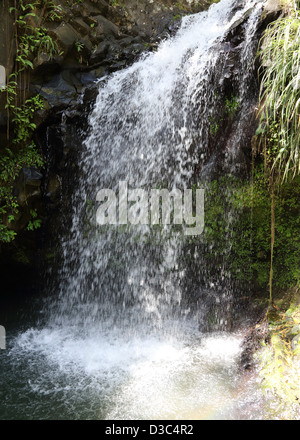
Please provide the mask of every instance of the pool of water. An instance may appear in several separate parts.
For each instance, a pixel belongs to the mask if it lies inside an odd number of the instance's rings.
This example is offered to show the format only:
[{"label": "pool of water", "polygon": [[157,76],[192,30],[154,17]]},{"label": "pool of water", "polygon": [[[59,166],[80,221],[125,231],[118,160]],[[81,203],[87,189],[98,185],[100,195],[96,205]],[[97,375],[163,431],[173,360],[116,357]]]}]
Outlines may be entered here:
[{"label": "pool of water", "polygon": [[0,419],[73,419],[144,420],[257,419],[262,417],[263,398],[258,388],[255,375],[241,371],[239,364],[243,335],[239,333],[221,333],[201,334],[195,321],[170,321],[159,330],[151,332],[144,328],[127,329],[123,327],[113,327],[103,322],[88,327],[54,326],[42,324],[38,313],[29,315],[19,310],[19,327],[14,320],[15,316],[11,310],[9,327],[7,333],[7,349],[0,352],[1,375],[0,380]]}]

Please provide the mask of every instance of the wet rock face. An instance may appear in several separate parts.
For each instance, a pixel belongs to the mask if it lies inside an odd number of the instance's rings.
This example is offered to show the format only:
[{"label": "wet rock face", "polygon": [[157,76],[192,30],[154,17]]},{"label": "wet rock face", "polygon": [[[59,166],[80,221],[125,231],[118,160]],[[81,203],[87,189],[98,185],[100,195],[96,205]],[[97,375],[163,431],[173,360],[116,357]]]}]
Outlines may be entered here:
[{"label": "wet rock face", "polygon": [[50,108],[57,107],[67,107],[74,102],[85,86],[92,83],[96,79],[112,71],[117,70],[135,61],[142,52],[155,49],[158,41],[173,32],[182,15],[203,10],[212,3],[208,0],[183,0],[179,2],[175,0],[89,0],[73,2],[66,0],[60,2],[54,1],[60,8],[59,12],[60,20],[47,23],[49,34],[57,44],[61,52],[59,56],[55,56],[50,61],[46,54],[40,54],[38,58],[34,60],[34,71],[32,72],[31,89],[32,93],[40,93]]},{"label": "wet rock face", "polygon": [[[47,23],[49,33],[62,53],[50,60],[46,54],[41,54],[34,62],[34,69],[31,76],[30,90],[34,94],[40,93],[45,102],[44,109],[36,114],[36,123],[39,128],[36,135],[37,144],[41,147],[47,159],[47,171],[43,171],[42,192],[51,212],[55,211],[59,205],[59,199],[55,194],[59,193],[66,167],[57,166],[60,161],[61,149],[54,146],[60,144],[62,118],[66,121],[66,127],[73,124],[80,130],[87,129],[87,116],[97,94],[94,84],[96,80],[114,71],[133,63],[143,52],[156,49],[158,41],[175,32],[178,27],[182,15],[203,10],[212,3],[207,0],[194,1],[188,0],[179,1],[173,0],[110,0],[88,0],[73,2],[66,0],[60,2],[54,1],[60,8],[60,20]],[[63,162],[68,163],[70,151],[63,151]],[[49,135],[50,131],[52,140],[49,147]]]},{"label": "wet rock face", "polygon": [[[142,51],[151,49],[153,44],[167,32],[169,27],[184,14],[198,11],[206,8],[211,4],[211,0],[135,0],[78,0],[74,1],[66,0],[53,0],[52,4],[57,6],[55,10],[57,17],[52,21],[48,19],[43,20],[43,25],[60,49],[60,54],[50,59],[46,53],[40,53],[38,57],[32,60],[34,68],[31,72],[32,92],[36,93],[39,86],[51,88],[51,84],[47,86],[53,75],[65,70],[80,71],[92,71],[95,78],[101,76],[110,69],[118,69],[135,60]],[[0,5],[0,13],[3,18],[0,25],[0,86],[5,83],[5,77],[12,73],[16,48],[14,44],[14,29],[13,16],[9,12],[10,0],[3,0]],[[6,122],[6,115],[4,111],[4,97],[0,96],[0,125],[5,126]],[[46,12],[42,6],[34,11],[42,19]],[[69,105],[69,93],[66,100],[61,95],[60,100],[63,105]],[[53,107],[53,98],[48,104]],[[46,101],[48,97],[42,93]],[[86,77],[82,83],[86,84]],[[76,91],[81,92],[80,87]]]},{"label": "wet rock face", "polygon": [[[179,2],[175,0],[88,0],[73,2],[66,0],[60,2],[54,1],[60,8],[60,20],[47,23],[49,34],[57,44],[61,52],[59,56],[55,56],[50,61],[46,54],[41,53],[38,58],[34,60],[34,69],[31,75],[31,93],[39,93],[46,101],[45,109],[66,108],[73,105],[86,86],[91,84],[98,78],[134,62],[142,52],[154,50],[161,39],[175,32],[180,22],[180,17],[188,13],[193,13],[207,8],[212,2],[208,0],[183,0]],[[40,116],[43,120],[48,116],[45,111]]]},{"label": "wet rock face", "polygon": [[[59,2],[61,9],[61,20],[55,23],[49,23],[49,31],[51,36],[56,40],[60,47],[64,52],[62,64],[67,64],[66,59],[76,43],[80,43],[88,52],[84,58],[84,65],[91,67],[90,56],[100,43],[103,41],[121,46],[119,42],[129,37],[138,37],[145,42],[158,36],[162,33],[169,22],[173,20],[174,16],[183,15],[190,12],[195,12],[202,7],[192,7],[189,1],[178,2],[174,1],[162,0],[149,1],[145,0],[122,0],[124,1],[113,0],[108,2],[88,0],[69,6],[69,1]],[[210,3],[202,1],[198,4],[207,5]],[[127,44],[131,42],[127,40]]]},{"label": "wet rock face", "polygon": [[[251,40],[251,44],[247,43],[246,48],[243,48],[243,43],[246,39],[249,28],[249,19],[254,8],[249,8],[240,19],[233,23],[226,39],[220,43],[219,50],[220,55],[216,69],[212,76],[212,88],[215,92],[215,98],[219,103],[218,109],[211,119],[209,146],[210,158],[204,165],[203,170],[199,170],[206,179],[216,179],[225,171],[243,178],[250,170],[252,149],[251,145],[254,140],[258,122],[256,113],[259,91],[259,60],[256,54],[260,39],[269,23],[277,19],[282,12],[280,2],[271,0],[262,5],[262,14],[257,26],[255,34]],[[241,77],[242,65],[247,61],[250,74],[245,85],[241,90],[241,84],[246,80]],[[236,143],[236,136],[240,132],[240,139],[238,143],[238,150],[231,147]],[[241,9],[241,2],[237,1],[235,10]],[[246,51],[251,60],[244,59]]]}]

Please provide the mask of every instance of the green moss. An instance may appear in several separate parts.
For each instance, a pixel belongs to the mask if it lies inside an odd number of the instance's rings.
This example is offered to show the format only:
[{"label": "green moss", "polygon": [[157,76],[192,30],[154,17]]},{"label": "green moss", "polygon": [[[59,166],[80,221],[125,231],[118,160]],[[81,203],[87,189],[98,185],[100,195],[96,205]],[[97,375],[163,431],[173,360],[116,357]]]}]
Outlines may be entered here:
[{"label": "green moss", "polygon": [[230,118],[234,116],[240,105],[240,104],[237,97],[233,95],[229,98],[226,98],[225,101],[225,111]]},{"label": "green moss", "polygon": [[[207,245],[211,245],[213,250],[211,258],[227,255],[228,265],[232,276],[243,281],[254,283],[259,287],[266,289],[268,285],[270,266],[270,239],[271,235],[270,218],[270,197],[268,183],[265,178],[263,171],[257,169],[252,182],[245,182],[229,177],[225,177],[208,185],[206,191],[204,240]],[[296,178],[292,183],[286,183],[278,189],[275,202],[275,234],[274,257],[274,288],[285,289],[299,283],[300,277],[299,261],[300,251],[300,221],[298,213],[298,202],[300,194],[300,178]]]},{"label": "green moss", "polygon": [[228,124],[230,123],[232,119],[236,114],[240,106],[239,102],[238,97],[232,95],[229,97],[222,98],[216,90],[214,93],[214,98],[218,103],[221,110],[218,115],[209,116],[209,130],[211,137],[215,137],[219,131],[221,125]]},{"label": "green moss", "polygon": [[209,127],[210,136],[215,137],[219,130],[220,126],[220,122],[218,122],[215,118],[211,117],[209,117],[210,126]]},{"label": "green moss", "polygon": [[111,0],[110,4],[111,4],[112,7],[119,7],[124,8],[124,4],[122,0]]}]

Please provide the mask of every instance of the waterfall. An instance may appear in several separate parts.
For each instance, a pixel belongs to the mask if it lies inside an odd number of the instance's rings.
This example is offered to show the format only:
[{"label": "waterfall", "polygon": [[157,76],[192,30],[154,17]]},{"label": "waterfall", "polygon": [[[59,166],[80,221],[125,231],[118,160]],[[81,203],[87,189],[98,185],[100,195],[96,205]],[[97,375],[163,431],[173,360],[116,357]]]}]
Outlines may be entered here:
[{"label": "waterfall", "polygon": [[[181,27],[174,37],[162,42],[156,52],[147,55],[131,66],[99,82],[99,92],[95,106],[89,120],[90,132],[83,145],[80,160],[81,174],[70,204],[73,220],[71,230],[62,243],[64,265],[61,276],[60,297],[51,319],[55,321],[77,320],[85,325],[110,319],[114,325],[120,318],[123,326],[127,318],[130,329],[140,323],[162,328],[165,320],[176,315],[183,316],[189,312],[182,307],[182,285],[185,280],[185,270],[178,271],[180,250],[185,237],[182,229],[171,227],[157,227],[149,225],[110,225],[100,226],[96,224],[96,193],[104,187],[118,193],[119,182],[126,182],[129,188],[137,188],[149,191],[154,188],[164,188],[171,192],[177,189],[191,188],[199,183],[209,157],[210,116],[217,112],[218,103],[214,95],[214,79],[217,70],[222,78],[222,60],[219,46],[237,21],[249,13],[241,55],[241,71],[238,75],[240,96],[241,118],[247,118],[249,113],[247,91],[252,72],[249,60],[253,61],[253,49],[251,43],[261,11],[261,2],[252,1],[240,2],[224,0],[212,6],[207,12],[183,18]],[[238,125],[227,154],[234,156],[243,134]],[[194,291],[189,294],[197,298],[197,286],[193,286]]]},{"label": "waterfall", "polygon": [[[211,335],[203,339],[199,330],[207,317],[206,310],[212,302],[219,305],[226,316],[228,298],[233,294],[220,281],[207,292],[198,282],[205,259],[196,248],[202,236],[188,237],[183,225],[165,224],[151,225],[149,221],[139,224],[97,224],[96,212],[100,205],[96,198],[99,191],[105,188],[120,196],[120,182],[130,190],[138,189],[149,195],[152,189],[164,189],[170,192],[201,187],[221,158],[224,168],[234,173],[233,165],[243,139],[243,127],[251,111],[251,82],[256,45],[254,40],[264,1],[222,0],[205,12],[185,17],[176,35],[160,43],[157,51],[144,55],[133,65],[98,81],[99,92],[94,108],[89,118],[89,128],[79,158],[79,175],[74,176],[74,188],[66,216],[71,219],[71,226],[60,243],[63,265],[56,281],[59,286],[46,305],[47,322],[42,327],[28,330],[18,336],[11,352],[12,356],[34,359],[40,373],[37,377],[30,362],[27,368],[31,368],[30,391],[53,400],[55,394],[59,403],[52,403],[70,415],[63,402],[74,408],[75,417],[151,418],[166,417],[205,417],[204,412],[192,410],[196,406],[205,406],[212,382],[215,391],[210,396],[211,413],[217,412],[220,418],[230,417],[231,387],[225,384],[237,381],[237,361],[240,351],[241,336]],[[210,120],[218,111],[219,102],[216,98],[216,86],[225,87],[222,82],[228,66],[228,40],[230,33],[238,23],[243,23],[241,45],[238,52],[240,68],[234,73],[239,104],[239,118],[234,121],[234,133],[224,146],[221,156],[211,150]],[[187,248],[200,273],[193,280],[188,266],[181,263],[181,257]],[[216,330],[226,330],[226,319],[219,315]],[[220,394],[224,396],[227,410],[217,409]],[[154,400],[161,393],[162,408]],[[176,380],[182,380],[183,388],[176,388]],[[46,404],[45,414],[52,414]],[[134,211],[133,203],[127,209]],[[112,398],[117,388],[117,397]]]}]

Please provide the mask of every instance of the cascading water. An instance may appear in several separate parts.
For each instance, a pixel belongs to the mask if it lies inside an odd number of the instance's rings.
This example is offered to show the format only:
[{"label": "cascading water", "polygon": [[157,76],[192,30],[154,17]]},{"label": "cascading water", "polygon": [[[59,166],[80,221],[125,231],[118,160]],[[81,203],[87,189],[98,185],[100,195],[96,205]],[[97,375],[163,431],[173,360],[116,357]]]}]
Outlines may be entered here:
[{"label": "cascading water", "polygon": [[[162,43],[157,52],[136,63],[131,67],[115,74],[99,86],[99,93],[94,110],[90,118],[91,132],[87,139],[80,159],[82,163],[82,177],[72,200],[73,220],[71,231],[63,242],[64,264],[60,289],[60,298],[52,319],[75,323],[76,319],[86,324],[90,321],[102,323],[104,317],[114,323],[120,318],[123,324],[130,319],[129,329],[135,328],[137,323],[159,326],[178,311],[180,315],[187,312],[182,308],[182,285],[185,276],[184,271],[178,272],[178,254],[185,236],[182,229],[178,232],[166,227],[158,230],[150,226],[136,225],[126,228],[113,226],[100,229],[96,224],[96,196],[98,189],[107,188],[118,192],[119,182],[126,182],[128,187],[149,190],[156,187],[165,187],[169,190],[191,188],[201,180],[201,173],[195,174],[208,155],[210,116],[216,112],[216,102],[212,80],[220,60],[218,56],[219,44],[235,22],[258,2],[249,2],[235,14],[231,13],[235,2],[226,1],[207,12],[185,18],[180,29],[175,37]],[[260,7],[251,14],[241,52],[242,71],[240,78],[241,119],[248,116],[248,101],[245,97],[249,79],[253,73],[246,62],[254,57],[250,42],[258,22]],[[229,154],[233,155],[242,138],[242,132],[237,125]]]},{"label": "cascading water", "polygon": [[[181,27],[175,36],[161,43],[157,51],[147,55],[131,66],[99,82],[99,93],[90,120],[90,131],[83,146],[80,161],[81,173],[70,203],[71,229],[62,241],[63,266],[59,275],[59,292],[47,309],[47,323],[21,333],[13,340],[8,359],[26,372],[28,379],[24,385],[21,378],[14,386],[26,389],[31,398],[26,407],[17,398],[16,409],[23,417],[108,418],[140,419],[147,418],[250,418],[258,415],[253,385],[239,375],[237,361],[240,354],[241,336],[215,333],[205,336],[200,331],[206,318],[207,303],[220,304],[216,319],[215,330],[227,330],[228,300],[233,294],[221,280],[208,291],[198,284],[197,277],[191,282],[189,270],[180,263],[185,235],[182,227],[141,225],[107,225],[103,227],[96,224],[96,192],[106,187],[118,193],[119,182],[127,182],[128,188],[182,190],[198,185],[212,166],[209,144],[211,116],[218,112],[214,86],[217,69],[221,70],[227,55],[219,56],[220,48],[234,25],[247,15],[240,57],[241,69],[236,75],[239,91],[239,119],[228,149],[224,152],[225,164],[236,154],[243,135],[241,127],[252,108],[247,95],[252,73],[249,62],[254,56],[255,44],[253,40],[261,12],[262,1],[221,0],[206,12],[183,18]],[[192,258],[199,259],[199,273],[205,257],[199,255],[194,241]]]}]

